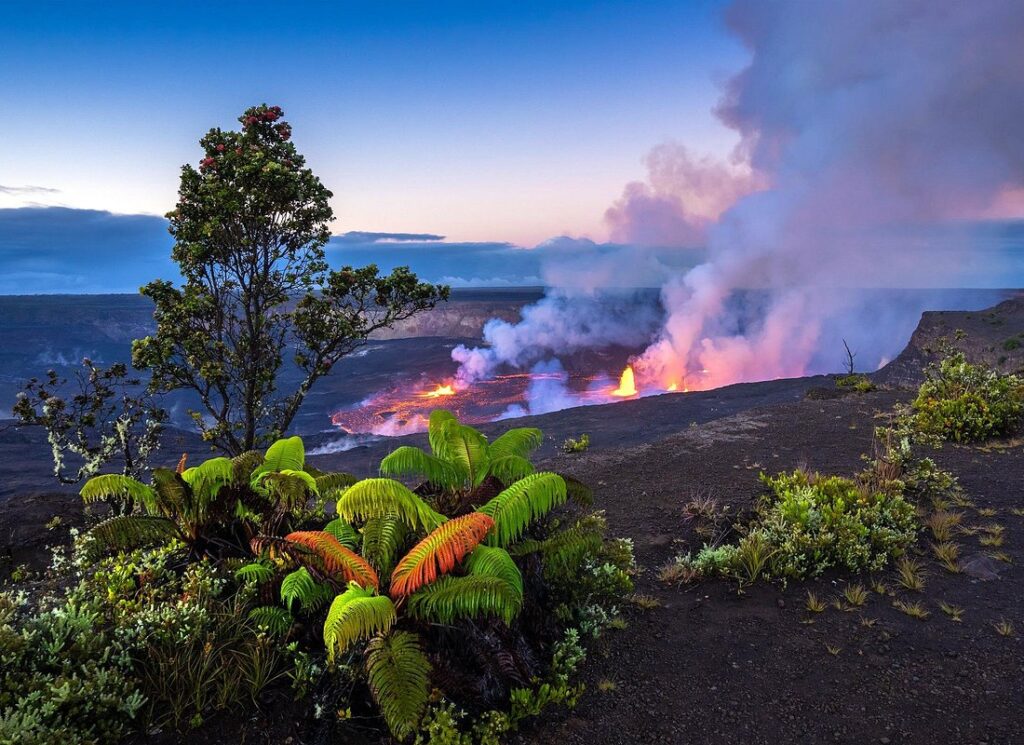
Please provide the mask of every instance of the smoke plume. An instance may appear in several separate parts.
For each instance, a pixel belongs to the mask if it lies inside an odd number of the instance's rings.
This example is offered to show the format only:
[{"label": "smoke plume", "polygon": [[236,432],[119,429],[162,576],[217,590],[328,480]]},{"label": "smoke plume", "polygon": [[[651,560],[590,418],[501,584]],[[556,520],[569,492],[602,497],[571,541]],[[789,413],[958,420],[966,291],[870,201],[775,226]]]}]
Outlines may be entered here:
[{"label": "smoke plume", "polygon": [[[963,221],[1024,215],[1024,139],[1017,133],[1024,112],[1024,5],[1016,0],[940,3],[929,0],[851,0],[823,3],[738,1],[727,11],[728,26],[748,48],[751,62],[727,83],[716,113],[741,138],[732,164],[695,157],[676,144],[657,147],[648,158],[649,182],[630,185],[606,215],[613,237],[635,243],[679,246],[680,252],[704,242],[701,264],[673,274],[661,287],[664,316],[636,363],[638,380],[662,389],[677,382],[692,389],[836,369],[840,334],[860,338],[876,362],[900,347],[921,308],[895,291],[882,295],[867,288],[963,287],[968,282],[1001,286],[1006,262],[987,262]],[[491,327],[483,354],[492,364],[530,365],[542,357],[529,350],[539,342],[548,351],[568,345],[622,343],[629,320],[618,313],[600,315],[564,302],[550,304],[544,313],[526,312],[519,326]],[[477,358],[468,349],[460,353],[466,373],[478,374]]]}]

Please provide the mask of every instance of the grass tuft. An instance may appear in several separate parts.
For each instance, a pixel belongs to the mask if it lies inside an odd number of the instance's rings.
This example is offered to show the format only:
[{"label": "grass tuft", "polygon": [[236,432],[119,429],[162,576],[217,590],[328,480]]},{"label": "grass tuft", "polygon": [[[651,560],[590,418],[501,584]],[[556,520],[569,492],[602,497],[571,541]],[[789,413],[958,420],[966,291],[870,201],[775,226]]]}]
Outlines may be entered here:
[{"label": "grass tuft", "polygon": [[919,561],[907,557],[901,557],[896,564],[898,582],[906,589],[917,592],[922,592],[925,586],[923,575],[923,567]]},{"label": "grass tuft", "polygon": [[962,619],[964,612],[963,608],[950,604],[944,601],[942,601],[939,606],[942,612],[948,616],[951,621],[959,623]]},{"label": "grass tuft", "polygon": [[858,583],[852,585],[848,584],[843,591],[843,596],[852,608],[861,607],[865,605],[868,598],[868,592],[862,584]]},{"label": "grass tuft", "polygon": [[952,573],[959,573],[961,570],[959,559],[960,548],[958,544],[949,541],[938,543],[932,543],[931,547],[936,558],[943,566],[946,570]]},{"label": "grass tuft", "polygon": [[919,602],[909,602],[897,599],[893,603],[893,607],[907,615],[922,621],[926,619],[930,616],[930,612]]},{"label": "grass tuft", "polygon": [[814,593],[808,590],[805,602],[805,607],[809,612],[816,613],[820,613],[824,611],[827,606],[824,600],[823,600]]}]

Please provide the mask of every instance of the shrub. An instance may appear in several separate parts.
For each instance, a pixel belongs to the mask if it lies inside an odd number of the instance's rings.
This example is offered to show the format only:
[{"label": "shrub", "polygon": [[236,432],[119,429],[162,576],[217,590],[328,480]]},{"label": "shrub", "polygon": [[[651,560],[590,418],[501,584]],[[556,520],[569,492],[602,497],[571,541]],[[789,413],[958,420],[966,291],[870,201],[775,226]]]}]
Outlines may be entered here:
[{"label": "shrub", "polygon": [[851,389],[861,393],[867,393],[875,390],[876,386],[866,375],[860,374],[848,374],[837,376],[835,380],[836,386],[843,389]]},{"label": "shrub", "polygon": [[588,451],[590,444],[590,439],[589,434],[585,433],[576,438],[567,438],[564,442],[562,448],[565,453],[576,453]]},{"label": "shrub", "polygon": [[1024,383],[1015,375],[1004,376],[983,366],[969,363],[962,352],[952,351],[936,366],[930,366],[926,372],[926,379],[912,405],[914,426],[924,434],[956,442],[974,442],[1010,434],[1018,429],[1024,410]]},{"label": "shrub", "polygon": [[916,538],[917,524],[914,508],[899,492],[874,489],[846,478],[813,474],[798,470],[790,474],[780,474],[774,477],[761,476],[771,492],[760,505],[757,526],[775,552],[769,561],[773,575],[792,577],[815,576],[831,566],[855,571],[882,569],[893,557],[899,556]]}]

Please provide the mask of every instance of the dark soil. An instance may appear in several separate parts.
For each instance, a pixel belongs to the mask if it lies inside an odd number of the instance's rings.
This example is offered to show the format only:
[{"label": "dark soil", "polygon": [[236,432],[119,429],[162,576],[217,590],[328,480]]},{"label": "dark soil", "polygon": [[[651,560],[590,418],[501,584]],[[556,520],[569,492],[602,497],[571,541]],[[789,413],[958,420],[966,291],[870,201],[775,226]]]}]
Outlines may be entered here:
[{"label": "dark soil", "polygon": [[[762,491],[757,474],[803,467],[851,476],[861,467],[860,454],[870,452],[875,418],[907,395],[882,392],[823,401],[810,400],[753,410],[696,427],[653,444],[619,452],[556,457],[545,465],[582,477],[595,486],[597,503],[606,510],[611,533],[633,538],[640,570],[636,592],[657,598],[661,608],[628,611],[629,628],[608,634],[589,658],[585,674],[588,692],[575,712],[548,717],[520,737],[520,743],[820,743],[824,742],[933,743],[1012,743],[1024,741],[1024,718],[1020,713],[1024,667],[1020,638],[1001,636],[992,625],[1006,618],[1024,634],[1024,602],[1019,564],[1024,561],[1024,519],[1010,510],[1022,505],[1020,486],[1024,473],[1024,450],[1017,441],[984,448],[947,447],[934,456],[940,465],[957,473],[976,508],[994,508],[997,514],[986,518],[968,508],[964,524],[1000,523],[1006,527],[1005,551],[1013,563],[993,562],[1001,578],[985,582],[945,571],[932,557],[923,533],[918,551],[927,568],[925,592],[897,594],[923,603],[932,614],[923,622],[892,608],[893,597],[873,594],[865,607],[849,613],[831,607],[819,615],[803,608],[808,589],[831,601],[847,582],[830,578],[787,586],[760,584],[741,594],[732,582],[714,581],[682,588],[667,587],[657,579],[658,568],[678,554],[702,545],[683,515],[684,506],[695,494],[711,495],[734,512],[750,506]],[[954,624],[939,608],[940,600],[965,608],[963,622]],[[984,552],[975,536],[958,538],[965,557]],[[891,572],[880,576],[893,589],[899,587]]]}]

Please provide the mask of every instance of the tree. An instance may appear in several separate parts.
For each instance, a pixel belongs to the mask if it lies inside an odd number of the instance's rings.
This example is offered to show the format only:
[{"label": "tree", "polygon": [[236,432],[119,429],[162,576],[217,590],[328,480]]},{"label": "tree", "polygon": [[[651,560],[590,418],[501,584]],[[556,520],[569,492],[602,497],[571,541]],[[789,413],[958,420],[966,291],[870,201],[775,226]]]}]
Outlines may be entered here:
[{"label": "tree", "polygon": [[[167,414],[142,387],[141,380],[130,377],[125,363],[117,363],[107,368],[97,367],[89,358],[82,360],[83,369],[76,374],[74,388],[53,370],[49,370],[45,380],[31,379],[19,394],[13,410],[21,425],[45,427],[51,447],[55,477],[63,484],[74,484],[97,473],[102,466],[114,459],[120,459],[124,475],[137,477],[145,471],[150,457],[158,448]],[[79,461],[77,467],[70,467],[66,461],[69,453]]]},{"label": "tree", "polygon": [[[330,271],[323,250],[330,237],[331,194],[307,166],[290,139],[291,129],[279,107],[251,107],[240,117],[241,131],[210,130],[200,142],[205,154],[198,167],[183,165],[177,207],[167,215],[175,242],[172,253],[185,283],[180,288],[165,279],[152,282],[140,290],[155,303],[156,334],[133,343],[133,364],[151,372],[151,390],[163,392],[182,389],[194,392],[200,404],[190,412],[205,439],[232,456],[274,440],[286,431],[312,386],[340,359],[356,349],[372,334],[448,298],[449,288],[421,282],[404,266],[382,276],[375,265]],[[286,362],[299,371],[285,391],[281,373]]]}]

